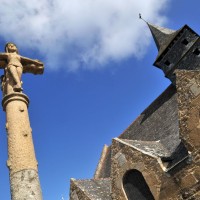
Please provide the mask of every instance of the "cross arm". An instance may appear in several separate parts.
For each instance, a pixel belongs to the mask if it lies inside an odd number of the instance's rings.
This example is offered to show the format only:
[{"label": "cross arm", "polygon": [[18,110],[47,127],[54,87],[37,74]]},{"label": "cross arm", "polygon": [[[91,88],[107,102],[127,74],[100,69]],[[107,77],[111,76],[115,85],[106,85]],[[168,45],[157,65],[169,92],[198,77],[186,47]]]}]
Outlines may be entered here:
[{"label": "cross arm", "polygon": [[23,73],[28,73],[39,74],[43,74],[44,70],[44,66],[43,63],[38,60],[34,60],[26,57],[21,57],[21,62],[23,66]]}]

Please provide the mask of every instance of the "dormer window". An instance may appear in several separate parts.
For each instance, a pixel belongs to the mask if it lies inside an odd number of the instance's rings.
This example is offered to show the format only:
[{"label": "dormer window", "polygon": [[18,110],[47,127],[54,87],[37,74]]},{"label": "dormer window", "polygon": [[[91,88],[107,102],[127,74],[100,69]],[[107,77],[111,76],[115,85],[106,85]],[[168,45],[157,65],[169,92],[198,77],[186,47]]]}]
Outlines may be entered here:
[{"label": "dormer window", "polygon": [[186,47],[188,43],[189,43],[187,39],[185,39],[182,41],[182,45],[183,43]]},{"label": "dormer window", "polygon": [[194,54],[198,56],[200,53],[200,51],[197,47],[193,52]]}]

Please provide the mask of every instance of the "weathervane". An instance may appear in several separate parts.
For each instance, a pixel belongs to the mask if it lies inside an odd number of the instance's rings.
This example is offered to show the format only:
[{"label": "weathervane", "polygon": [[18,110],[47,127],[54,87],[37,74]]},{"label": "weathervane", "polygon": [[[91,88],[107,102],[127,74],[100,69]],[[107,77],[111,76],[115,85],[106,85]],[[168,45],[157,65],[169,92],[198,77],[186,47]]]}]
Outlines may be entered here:
[{"label": "weathervane", "polygon": [[141,13],[139,13],[139,19],[143,20],[144,22],[149,23],[147,21],[143,19]]}]

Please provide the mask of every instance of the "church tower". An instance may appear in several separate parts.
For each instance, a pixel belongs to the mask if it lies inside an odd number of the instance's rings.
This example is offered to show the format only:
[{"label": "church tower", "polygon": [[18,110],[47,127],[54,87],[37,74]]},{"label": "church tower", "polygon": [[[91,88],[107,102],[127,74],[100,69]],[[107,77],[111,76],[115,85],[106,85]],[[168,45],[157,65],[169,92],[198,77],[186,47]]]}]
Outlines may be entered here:
[{"label": "church tower", "polygon": [[162,69],[166,77],[170,79],[174,84],[175,82],[175,70],[178,69],[196,70],[200,68],[200,42],[199,35],[195,32],[187,25],[184,26],[180,29],[176,31],[169,29],[164,28],[147,23],[149,27],[155,42],[158,49],[158,55],[153,65],[161,69]]}]

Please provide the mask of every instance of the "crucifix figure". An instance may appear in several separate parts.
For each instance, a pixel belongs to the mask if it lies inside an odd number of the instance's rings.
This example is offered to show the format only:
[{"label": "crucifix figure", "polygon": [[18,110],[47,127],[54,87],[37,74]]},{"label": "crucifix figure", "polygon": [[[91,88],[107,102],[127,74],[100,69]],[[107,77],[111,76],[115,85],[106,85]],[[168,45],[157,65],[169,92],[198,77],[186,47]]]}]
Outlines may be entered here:
[{"label": "crucifix figure", "polygon": [[13,92],[21,92],[23,91],[21,77],[22,73],[30,72],[31,73],[38,74],[42,74],[44,70],[43,63],[37,60],[30,59],[19,55],[18,50],[15,44],[13,43],[7,43],[5,47],[5,53],[0,53],[0,68],[4,68],[5,71],[4,76],[1,77],[2,83],[2,87],[3,93],[4,95],[9,94]]},{"label": "crucifix figure", "polygon": [[5,53],[0,53],[0,68],[4,69],[4,74],[1,78],[2,84],[3,98],[2,103],[3,109],[6,113],[6,126],[8,145],[8,156],[7,165],[9,169],[10,180],[11,196],[11,200],[30,200],[28,199],[42,200],[42,196],[39,179],[38,172],[38,163],[36,159],[32,137],[32,130],[30,124],[28,112],[29,98],[23,93],[22,84],[21,78],[22,74],[27,72],[35,74],[42,74],[44,70],[43,63],[37,60],[30,59],[19,55],[18,50],[15,44],[11,43],[7,43],[5,47]]}]

